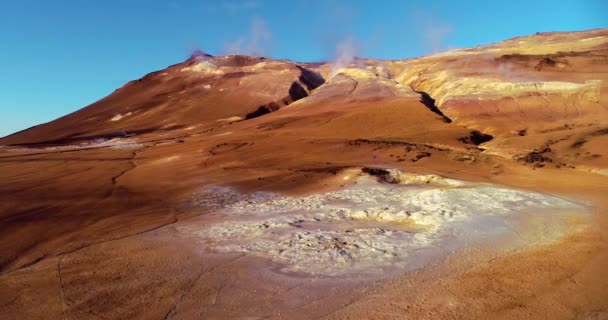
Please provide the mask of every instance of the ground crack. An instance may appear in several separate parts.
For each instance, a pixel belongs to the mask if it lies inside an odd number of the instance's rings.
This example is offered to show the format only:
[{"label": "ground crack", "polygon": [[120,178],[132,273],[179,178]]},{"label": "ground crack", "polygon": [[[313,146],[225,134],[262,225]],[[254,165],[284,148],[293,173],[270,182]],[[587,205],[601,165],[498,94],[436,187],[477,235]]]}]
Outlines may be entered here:
[{"label": "ground crack", "polygon": [[417,93],[421,95],[421,99],[419,101],[424,105],[432,112],[442,117],[442,120],[447,123],[451,123],[454,121],[448,117],[438,108],[436,104],[435,105],[436,100],[431,97],[427,92],[417,90],[411,86],[410,87],[411,89]]},{"label": "ground crack", "polygon": [[62,310],[63,318],[66,319],[66,310],[65,295],[64,291],[63,284],[61,269],[61,262],[63,258],[63,256],[62,256],[58,258],[56,268],[57,268],[58,280],[60,295],[62,306]]},{"label": "ground crack", "polygon": [[125,175],[128,172],[136,168],[137,166],[134,161],[140,151],[144,151],[146,149],[150,147],[148,146],[144,146],[144,147],[136,149],[137,150],[132,151],[131,156],[128,161],[129,167],[111,178],[112,183],[115,187],[118,183],[118,179]]},{"label": "ground crack", "polygon": [[[164,320],[172,319],[170,318],[177,313],[175,313],[177,308],[184,298],[190,294],[198,282],[206,275],[208,275],[215,271],[217,268],[225,266],[238,260],[245,256],[245,253],[238,256],[225,262],[220,263],[217,265],[206,271],[201,272],[193,281],[186,286],[184,292],[179,296],[166,314],[165,313]],[[217,297],[219,296],[219,292],[216,292],[216,294],[213,305],[217,302]],[[218,289],[220,290],[224,287],[222,286]]]},{"label": "ground crack", "polygon": [[[131,234],[116,238],[112,239],[104,240],[84,245],[80,247],[75,248],[71,250],[59,253],[54,257],[61,257],[78,251],[84,249],[97,245],[113,241],[119,241],[128,238],[140,235],[157,230],[181,221],[177,217],[177,215],[175,215],[172,221],[151,228],[137,233]],[[8,275],[38,264],[42,261],[46,260],[46,256],[41,259],[38,259],[34,262],[20,267],[16,269],[1,273],[0,272],[0,276]]]}]

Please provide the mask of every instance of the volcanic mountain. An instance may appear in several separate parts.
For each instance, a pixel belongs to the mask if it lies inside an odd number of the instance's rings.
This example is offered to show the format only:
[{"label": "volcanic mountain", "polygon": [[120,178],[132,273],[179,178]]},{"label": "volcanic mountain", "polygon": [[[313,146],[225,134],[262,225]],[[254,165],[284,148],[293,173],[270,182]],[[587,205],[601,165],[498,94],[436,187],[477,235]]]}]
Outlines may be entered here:
[{"label": "volcanic mountain", "polygon": [[[213,56],[198,52],[185,61],[130,82],[104,98],[73,113],[0,139],[0,304],[4,318],[149,319],[300,318],[455,318],[564,318],[599,319],[608,315],[608,253],[606,239],[608,220],[608,28],[587,31],[539,33],[479,47],[455,50],[407,60],[352,59],[349,64],[305,63],[239,55]],[[375,251],[413,257],[414,249],[400,247],[361,249],[371,242],[383,245],[398,238],[374,238],[367,231],[416,234],[418,241],[434,222],[414,215],[422,206],[447,202],[447,206],[428,210],[462,217],[479,208],[489,212],[564,210],[572,212],[538,224],[533,213],[515,234],[531,234],[514,241],[507,233],[497,236],[516,249],[482,248],[475,255],[458,256],[470,243],[454,249],[458,255],[431,254],[433,263],[401,269],[390,259],[390,278],[367,274],[381,263]],[[409,201],[431,186],[434,195],[394,214],[382,214],[359,205],[375,201],[385,211]],[[309,227],[323,219],[344,221],[340,236],[326,236],[339,231],[333,227]],[[403,198],[387,185],[420,189]],[[326,212],[324,208],[342,205],[347,200],[358,205]],[[272,247],[297,232],[298,237],[285,247]],[[309,210],[319,215],[312,219],[292,213]],[[326,232],[303,239],[297,231]],[[575,211],[590,212],[591,219],[569,214]],[[426,234],[438,245],[440,232]],[[544,233],[559,228],[555,240]],[[281,230],[257,235],[259,228]],[[318,251],[313,255],[303,254],[308,246]],[[365,213],[365,223],[360,226],[360,211]],[[401,226],[387,225],[399,219]]]}]

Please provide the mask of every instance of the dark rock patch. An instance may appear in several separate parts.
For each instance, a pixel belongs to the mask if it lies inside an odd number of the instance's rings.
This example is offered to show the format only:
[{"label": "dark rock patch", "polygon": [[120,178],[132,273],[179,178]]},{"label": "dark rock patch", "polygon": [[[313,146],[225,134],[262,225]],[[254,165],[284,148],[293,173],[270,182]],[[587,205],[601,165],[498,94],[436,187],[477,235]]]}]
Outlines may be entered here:
[{"label": "dark rock patch", "polygon": [[600,129],[595,131],[590,134],[593,136],[597,136],[608,135],[608,128],[602,128],[604,129]]},{"label": "dark rock patch", "polygon": [[432,112],[442,117],[442,120],[447,123],[451,123],[452,121],[451,119],[444,114],[443,113],[435,104],[435,99],[434,99],[426,92],[422,91],[418,91],[414,90],[421,95],[421,97],[420,102],[424,105]]},{"label": "dark rock patch", "polygon": [[474,130],[470,132],[468,136],[462,137],[458,139],[460,141],[467,144],[479,145],[479,144],[487,142],[493,139],[493,135],[485,134],[477,130]]},{"label": "dark rock patch", "polygon": [[[518,158],[518,160],[527,163],[534,164],[537,166],[541,167],[545,164],[542,163],[550,163],[554,161],[548,156],[546,155],[552,152],[551,148],[547,147],[543,147],[545,148],[538,149]],[[543,164],[542,166],[539,164]]]},{"label": "dark rock patch", "polygon": [[585,138],[581,138],[577,140],[570,146],[573,148],[579,148],[583,146],[584,144],[588,142]]},{"label": "dark rock patch", "polygon": [[246,119],[251,119],[270,113],[280,109],[280,105],[278,103],[274,102],[270,102],[270,103],[261,106],[256,110],[246,115]]},{"label": "dark rock patch", "polygon": [[308,96],[308,92],[306,90],[298,81],[294,81],[290,87],[288,93],[289,91],[289,96],[291,97],[291,101],[295,101],[299,100]]},{"label": "dark rock patch", "polygon": [[300,82],[301,82],[306,86],[308,90],[313,90],[325,83],[325,79],[318,73],[314,71],[305,68],[301,66],[297,66],[297,68],[301,71],[301,75],[299,77]]},{"label": "dark rock patch", "polygon": [[575,128],[575,126],[574,124],[570,124],[566,123],[558,127],[547,129],[539,131],[539,133],[547,133],[561,131],[567,130],[571,130]]},{"label": "dark rock patch", "polygon": [[550,57],[545,57],[539,61],[535,67],[536,71],[540,71],[546,68],[553,68],[557,67],[566,66],[569,64],[566,60],[558,60],[554,58]]},{"label": "dark rock patch", "polygon": [[330,167],[314,168],[304,169],[298,170],[301,172],[320,173],[324,173],[334,175],[336,175],[342,171],[349,168],[350,167],[344,166],[332,166]]},{"label": "dark rock patch", "polygon": [[364,167],[363,169],[362,167],[362,172],[369,175],[374,176],[381,176],[388,175],[389,173],[389,171],[385,169],[376,168],[372,168]]},{"label": "dark rock patch", "polygon": [[413,150],[419,150],[416,148],[426,148],[431,150],[440,151],[449,151],[448,149],[436,147],[431,145],[425,144],[419,144],[402,141],[386,140],[378,140],[358,139],[354,139],[356,140],[351,140],[346,143],[351,146],[370,145],[375,145],[379,149],[384,147],[403,146],[405,147],[405,151],[409,152]]},{"label": "dark rock patch", "polygon": [[416,162],[424,158],[431,157],[431,153],[427,152],[419,152],[412,160],[411,158],[411,162]]}]

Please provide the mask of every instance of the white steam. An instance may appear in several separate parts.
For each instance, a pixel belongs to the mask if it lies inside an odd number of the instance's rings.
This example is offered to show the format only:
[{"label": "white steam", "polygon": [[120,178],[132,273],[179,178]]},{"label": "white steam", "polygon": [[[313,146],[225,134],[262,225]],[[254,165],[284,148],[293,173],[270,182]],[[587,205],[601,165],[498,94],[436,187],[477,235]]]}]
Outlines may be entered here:
[{"label": "white steam", "polygon": [[257,56],[263,56],[268,54],[272,37],[272,34],[268,25],[265,20],[259,17],[254,17],[251,22],[251,25],[248,33],[225,45],[225,54],[239,54]]},{"label": "white steam", "polygon": [[435,53],[446,50],[449,48],[445,41],[449,37],[453,30],[452,27],[446,24],[441,24],[429,23],[426,27],[423,35],[426,48],[428,50],[432,53]]},{"label": "white steam", "polygon": [[334,76],[338,73],[340,69],[347,67],[355,61],[356,54],[358,50],[357,49],[356,43],[353,37],[349,36],[336,44],[334,60],[331,66],[330,78]]},{"label": "white steam", "polygon": [[452,25],[445,20],[430,13],[430,12],[420,10],[411,13],[411,19],[419,29],[417,30],[422,44],[422,49],[428,53],[435,53],[447,50],[449,47],[447,40],[454,31]]}]

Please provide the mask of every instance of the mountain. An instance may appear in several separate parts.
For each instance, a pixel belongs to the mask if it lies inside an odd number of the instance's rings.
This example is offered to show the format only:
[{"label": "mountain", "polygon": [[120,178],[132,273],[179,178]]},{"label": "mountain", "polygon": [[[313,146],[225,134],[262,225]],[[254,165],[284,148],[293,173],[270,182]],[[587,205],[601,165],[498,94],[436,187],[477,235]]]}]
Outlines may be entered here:
[{"label": "mountain", "polygon": [[[185,61],[128,83],[101,100],[64,117],[0,138],[0,305],[10,318],[58,318],[68,313],[74,318],[221,318],[282,313],[298,318],[307,312],[314,318],[333,311],[344,317],[366,318],[374,308],[389,318],[393,306],[373,304],[368,298],[382,293],[386,299],[398,299],[408,283],[395,280],[393,288],[375,294],[368,285],[338,284],[330,290],[319,284],[295,284],[293,293],[317,298],[302,305],[292,301],[277,303],[274,293],[288,288],[264,282],[269,273],[248,270],[251,261],[238,255],[202,254],[208,244],[195,244],[181,231],[195,226],[203,228],[220,220],[206,206],[221,193],[205,193],[206,188],[232,188],[237,194],[221,200],[225,207],[260,192],[302,197],[353,186],[353,175],[394,176],[394,170],[435,177],[425,182],[445,189],[444,178],[532,191],[572,199],[588,205],[595,219],[586,235],[571,236],[567,243],[543,247],[537,257],[525,250],[517,256],[500,256],[493,268],[486,260],[469,274],[451,273],[445,282],[417,282],[425,296],[411,303],[413,315],[423,315],[428,301],[443,305],[445,290],[453,290],[462,302],[488,293],[482,286],[505,285],[483,307],[458,312],[485,317],[522,315],[508,305],[520,305],[544,311],[531,317],[551,317],[552,301],[560,301],[565,312],[606,310],[608,281],[598,273],[608,262],[606,247],[608,167],[608,28],[577,32],[546,32],[468,49],[457,49],[418,58],[399,60],[353,58],[347,63],[305,63],[239,55],[215,56],[197,52]],[[546,298],[530,297],[524,283],[530,283],[531,292],[542,291]],[[436,318],[449,318],[449,309],[441,309]]]},{"label": "mountain", "polygon": [[[348,66],[337,66],[327,63],[307,64],[244,56],[212,56],[200,53],[181,63],[131,82],[96,103],[59,119],[0,139],[0,143],[6,145],[35,145],[78,144],[133,135],[142,138],[156,134],[181,134],[193,130],[217,130],[226,126],[241,127],[253,123],[306,117],[305,123],[315,118],[328,120],[335,116],[350,113],[348,107],[334,108],[329,105],[362,106],[360,119],[381,120],[396,111],[392,125],[426,123],[428,130],[453,131],[456,136],[466,130],[483,132],[496,138],[482,146],[487,152],[507,157],[525,157],[530,152],[538,152],[555,162],[573,166],[580,165],[600,168],[606,165],[604,157],[594,157],[580,152],[579,147],[586,143],[591,155],[599,154],[603,129],[607,108],[600,103],[606,87],[606,30],[600,29],[585,32],[563,33],[543,33],[470,49],[459,49],[416,59],[389,61],[370,59],[355,59]],[[403,137],[420,134],[421,130],[397,129],[393,132],[387,129],[378,135]],[[244,121],[287,107],[282,112],[262,120]],[[391,105],[402,104],[401,110],[391,110]],[[380,110],[379,102],[388,104],[384,110]],[[457,137],[446,143],[458,144]],[[357,120],[348,122],[347,126],[356,125]],[[424,107],[438,116],[419,109]]]}]

